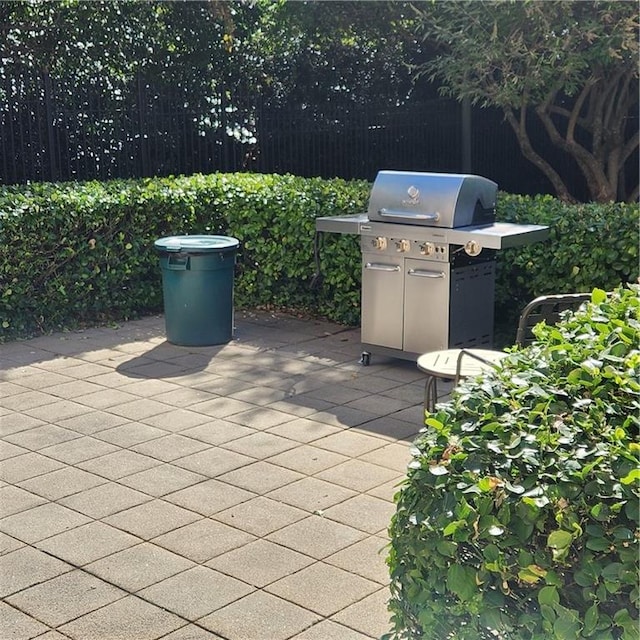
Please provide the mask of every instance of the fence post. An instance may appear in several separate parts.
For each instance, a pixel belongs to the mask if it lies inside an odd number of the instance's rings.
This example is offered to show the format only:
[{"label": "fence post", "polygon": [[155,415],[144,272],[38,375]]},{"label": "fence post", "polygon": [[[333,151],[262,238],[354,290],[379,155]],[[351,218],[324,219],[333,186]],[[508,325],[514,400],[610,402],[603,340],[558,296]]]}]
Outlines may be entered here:
[{"label": "fence post", "polygon": [[50,75],[46,71],[42,73],[44,81],[45,105],[45,111],[47,128],[48,150],[50,170],[50,181],[56,181],[58,176],[56,167],[55,156],[56,151],[55,147],[54,126],[54,115],[53,100],[52,96],[53,92],[53,87]]},{"label": "fence post", "polygon": [[462,103],[461,117],[462,133],[462,169],[463,173],[472,173],[471,133],[471,104],[469,98],[463,98]]}]

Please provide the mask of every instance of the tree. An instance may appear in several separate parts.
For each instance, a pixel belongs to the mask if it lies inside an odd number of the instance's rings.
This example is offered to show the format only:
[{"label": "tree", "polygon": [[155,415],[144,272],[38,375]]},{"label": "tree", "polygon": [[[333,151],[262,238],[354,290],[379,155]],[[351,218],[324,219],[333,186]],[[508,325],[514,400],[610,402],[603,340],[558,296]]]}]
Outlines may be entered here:
[{"label": "tree", "polygon": [[637,172],[635,184],[628,188],[625,182],[629,164],[638,156],[638,20],[637,3],[628,1],[532,0],[489,0],[481,2],[464,0],[455,2],[430,2],[415,5],[418,32],[426,43],[437,47],[437,56],[416,67],[416,76],[442,81],[442,94],[486,107],[499,107],[516,135],[522,152],[550,180],[559,198],[568,201],[575,200],[558,164],[545,157],[532,140],[532,127],[542,127],[551,142],[576,163],[585,179],[591,199],[595,201],[635,200],[638,196]]}]

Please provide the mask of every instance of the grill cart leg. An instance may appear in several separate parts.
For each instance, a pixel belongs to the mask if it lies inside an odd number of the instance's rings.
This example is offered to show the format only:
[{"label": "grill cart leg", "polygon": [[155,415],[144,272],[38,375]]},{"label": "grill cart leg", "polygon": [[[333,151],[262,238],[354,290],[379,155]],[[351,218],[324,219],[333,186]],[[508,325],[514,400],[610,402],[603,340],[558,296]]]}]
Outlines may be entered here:
[{"label": "grill cart leg", "polygon": [[364,366],[368,366],[370,365],[371,353],[366,351],[361,352],[361,357],[359,363]]}]

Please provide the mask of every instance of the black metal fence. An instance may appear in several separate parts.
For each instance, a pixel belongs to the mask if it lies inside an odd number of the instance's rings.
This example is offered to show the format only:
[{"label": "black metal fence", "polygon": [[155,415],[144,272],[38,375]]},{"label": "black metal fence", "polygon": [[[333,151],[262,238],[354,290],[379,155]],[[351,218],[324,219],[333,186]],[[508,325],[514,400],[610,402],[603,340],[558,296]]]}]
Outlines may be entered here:
[{"label": "black metal fence", "polygon": [[[59,181],[243,171],[311,176],[373,179],[378,170],[385,168],[451,172],[473,172],[494,179],[503,190],[519,193],[545,193],[551,189],[546,179],[521,156],[515,137],[498,112],[489,109],[472,110],[470,136],[463,140],[461,105],[448,99],[413,102],[392,108],[350,102],[307,105],[278,105],[257,95],[232,95],[225,90],[194,96],[187,85],[161,86],[140,77],[128,82],[106,78],[92,79],[82,83],[50,77],[43,73],[26,72],[0,79],[0,184],[12,184],[33,181]],[[463,150],[465,143],[470,148],[465,161]]]}]

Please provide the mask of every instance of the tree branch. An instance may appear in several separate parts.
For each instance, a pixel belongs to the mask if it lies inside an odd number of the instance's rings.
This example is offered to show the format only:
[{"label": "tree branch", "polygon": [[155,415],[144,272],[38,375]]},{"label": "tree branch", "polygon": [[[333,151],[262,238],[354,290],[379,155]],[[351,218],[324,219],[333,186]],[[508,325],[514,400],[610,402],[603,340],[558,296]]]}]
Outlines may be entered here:
[{"label": "tree branch", "polygon": [[566,185],[561,177],[548,162],[533,149],[526,127],[526,108],[521,105],[520,112],[520,119],[518,120],[511,109],[506,107],[503,110],[506,119],[515,133],[524,156],[537,167],[550,181],[559,198],[567,202],[576,202],[576,200],[569,191]]}]

